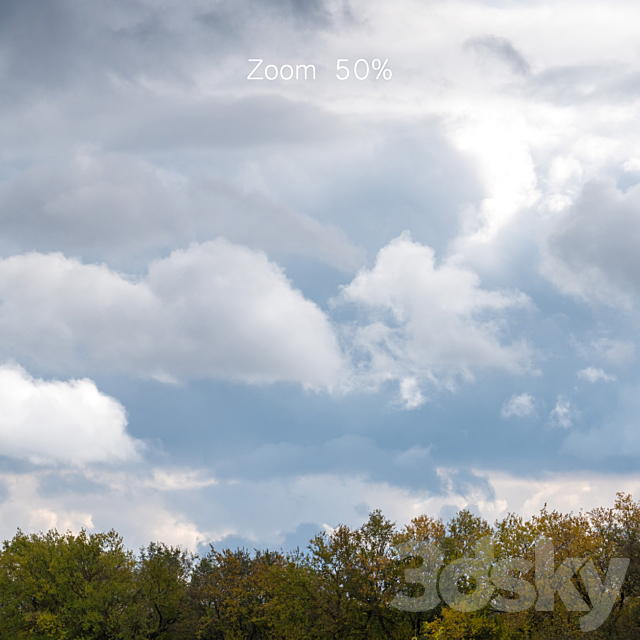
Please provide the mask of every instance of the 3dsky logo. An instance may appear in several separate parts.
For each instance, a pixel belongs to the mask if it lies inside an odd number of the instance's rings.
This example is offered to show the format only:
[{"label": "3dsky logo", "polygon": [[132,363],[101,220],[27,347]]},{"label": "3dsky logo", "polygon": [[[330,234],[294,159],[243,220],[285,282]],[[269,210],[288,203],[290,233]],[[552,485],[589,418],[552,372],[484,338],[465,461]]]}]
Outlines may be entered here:
[{"label": "3dsky logo", "polygon": [[[462,557],[445,566],[441,551],[430,543],[410,541],[398,546],[401,559],[418,556],[423,559],[422,567],[405,570],[405,581],[424,585],[424,595],[413,597],[398,595],[390,604],[403,611],[425,611],[435,608],[443,599],[450,607],[462,612],[476,611],[489,604],[499,612],[520,612],[535,606],[537,611],[553,611],[556,592],[568,611],[589,612],[579,619],[582,632],[593,631],[601,625],[609,615],[620,592],[630,560],[626,558],[611,559],[603,582],[592,559],[566,558],[556,570],[552,540],[541,538],[535,544],[535,563],[522,558],[495,559],[492,538],[486,535],[476,543],[473,558]],[[572,581],[573,575],[578,575],[582,581],[592,605],[591,609]],[[495,594],[496,588],[513,593],[518,597],[510,598]],[[521,577],[534,568],[534,584]]]}]

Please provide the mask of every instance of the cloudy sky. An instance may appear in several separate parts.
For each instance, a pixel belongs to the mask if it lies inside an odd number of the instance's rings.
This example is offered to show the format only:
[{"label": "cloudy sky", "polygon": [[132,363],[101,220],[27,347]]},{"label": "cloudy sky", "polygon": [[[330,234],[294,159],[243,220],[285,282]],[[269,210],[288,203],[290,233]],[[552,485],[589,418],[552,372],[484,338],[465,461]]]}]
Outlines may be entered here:
[{"label": "cloudy sky", "polygon": [[[0,538],[22,530],[116,528],[132,548],[157,540],[189,546],[303,547],[314,532],[343,523],[358,526],[375,507],[401,524],[421,512],[448,517],[464,506],[492,521],[513,510],[528,515],[545,504],[565,510],[612,504],[616,491],[640,492],[640,44],[640,7],[634,2],[397,0],[191,0],[3,0],[0,11]],[[352,65],[387,61],[392,77],[356,79]],[[298,65],[314,64],[315,78],[283,80]],[[351,71],[347,80],[336,79],[338,59]]]}]

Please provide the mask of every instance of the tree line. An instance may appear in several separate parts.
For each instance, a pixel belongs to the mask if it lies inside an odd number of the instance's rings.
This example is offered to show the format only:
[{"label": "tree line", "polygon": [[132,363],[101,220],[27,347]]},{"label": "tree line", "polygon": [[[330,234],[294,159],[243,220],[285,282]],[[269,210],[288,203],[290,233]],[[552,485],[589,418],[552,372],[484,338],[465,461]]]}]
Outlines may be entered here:
[{"label": "tree line", "polygon": [[[377,509],[359,529],[344,526],[316,535],[305,550],[291,552],[212,548],[202,557],[158,541],[133,554],[114,530],[106,533],[18,533],[3,545],[0,557],[0,640],[44,639],[71,640],[343,640],[400,639],[479,640],[571,638],[640,638],[640,504],[627,494],[618,494],[614,507],[567,514],[545,508],[527,520],[513,513],[492,525],[465,509],[446,522],[423,514],[400,528]],[[446,563],[473,555],[478,541],[490,535],[496,558],[520,557],[533,562],[536,542],[544,537],[553,540],[557,567],[567,558],[591,558],[603,584],[611,558],[629,558],[629,566],[609,617],[597,630],[583,634],[578,619],[585,613],[568,611],[557,596],[553,611],[541,611],[533,607],[516,613],[499,611],[490,603],[473,612],[461,612],[442,602],[429,611],[403,611],[390,605],[398,595],[421,596],[424,587],[405,580],[405,570],[419,568],[422,561],[416,557],[401,558],[397,548],[412,540],[436,545]],[[577,574],[571,582],[589,604],[589,592]],[[460,582],[460,591],[472,593],[477,586],[470,580]],[[514,593],[497,589],[495,593],[513,599]],[[520,576],[533,582],[532,570]]]}]

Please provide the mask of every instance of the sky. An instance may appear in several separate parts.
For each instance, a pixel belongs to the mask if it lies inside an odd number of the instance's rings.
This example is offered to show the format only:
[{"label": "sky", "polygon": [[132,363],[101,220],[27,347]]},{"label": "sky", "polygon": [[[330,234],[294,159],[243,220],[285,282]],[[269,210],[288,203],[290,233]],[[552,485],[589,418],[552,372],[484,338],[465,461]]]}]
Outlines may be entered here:
[{"label": "sky", "polygon": [[213,547],[304,548],[314,533],[345,524],[358,527],[375,508],[402,525],[421,513],[448,518],[464,507],[492,522],[514,512],[530,516],[545,505],[565,511],[611,506],[619,490],[640,497],[640,40],[640,6],[632,1],[284,0],[48,0],[1,0],[0,13],[0,539],[22,531],[116,529],[133,549],[157,540],[199,551]]}]

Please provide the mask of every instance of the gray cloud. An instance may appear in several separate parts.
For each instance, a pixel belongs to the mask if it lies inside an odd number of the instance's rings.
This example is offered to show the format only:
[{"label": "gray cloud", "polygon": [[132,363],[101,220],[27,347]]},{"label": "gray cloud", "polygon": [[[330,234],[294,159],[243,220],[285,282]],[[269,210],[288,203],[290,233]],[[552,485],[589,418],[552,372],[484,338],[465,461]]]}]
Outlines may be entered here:
[{"label": "gray cloud", "polygon": [[[545,7],[477,4],[472,22],[457,4],[412,2],[391,13],[383,3],[360,3],[356,17],[342,0],[184,0],[14,1],[0,3],[0,348],[39,371],[95,369],[107,384],[124,391],[133,433],[158,443],[147,455],[189,461],[197,454],[220,478],[192,473],[125,473],[91,477],[6,473],[0,521],[6,536],[14,526],[119,528],[135,546],[152,538],[192,545],[205,540],[285,541],[306,535],[318,524],[362,521],[370,504],[398,517],[413,516],[438,489],[435,462],[540,470],[563,464],[555,446],[585,424],[573,420],[572,431],[539,429],[561,390],[588,421],[598,402],[594,393],[615,393],[615,384],[592,386],[584,405],[562,386],[576,384],[575,371],[591,365],[632,376],[633,343],[617,340],[591,346],[599,353],[576,366],[564,348],[567,330],[580,332],[593,321],[588,309],[563,299],[532,273],[535,256],[516,239],[543,225],[545,271],[561,290],[589,300],[633,307],[638,288],[634,188],[592,199],[588,192],[565,211],[542,218],[528,208],[539,193],[568,203],[585,176],[598,175],[614,155],[621,166],[633,148],[638,75],[634,70],[635,19],[621,36],[585,13],[588,29],[575,31],[572,6]],[[369,264],[333,313],[359,337],[360,388],[380,395],[338,400],[304,393],[295,385],[241,387],[227,381],[288,381],[321,386],[341,378],[341,355],[330,319],[307,298],[323,303],[347,277],[332,270],[361,268],[364,256],[350,238],[374,254],[408,228],[423,258],[412,263],[399,253],[379,269]],[[553,365],[531,383],[540,419],[496,421],[501,403],[515,392],[511,375],[529,368],[532,349],[510,335],[509,327],[553,355]],[[315,84],[247,83],[247,58],[258,56],[274,62],[318,61],[322,80]],[[392,81],[339,83],[332,78],[336,57],[390,57]],[[185,383],[174,414],[160,417],[159,399],[177,389],[128,378],[138,374],[170,379],[215,376],[226,380]],[[478,505],[496,498],[487,482],[452,469],[449,488]],[[452,260],[448,244],[476,213],[482,232]],[[482,370],[486,378],[421,408],[428,392],[470,379]],[[576,171],[551,187],[543,179],[553,158],[564,158]],[[500,16],[507,39],[490,36],[466,40],[482,72],[460,50],[461,40],[493,31]],[[236,244],[221,262],[211,261],[211,240],[221,235]],[[628,318],[606,316],[608,335],[629,339]],[[400,419],[387,405],[391,386],[414,411]],[[272,260],[301,264],[298,292]],[[616,453],[603,428],[584,446]],[[519,288],[540,304],[535,314],[509,312],[526,300]],[[630,451],[638,451],[630,420],[626,436]],[[137,393],[143,384],[155,390],[144,397]]]},{"label": "gray cloud", "polygon": [[197,0],[190,0],[180,3],[114,0],[79,4],[68,0],[52,0],[45,4],[32,0],[5,0],[0,7],[0,31],[3,55],[2,76],[4,86],[10,81],[11,90],[4,100],[27,94],[32,96],[36,90],[46,87],[55,92],[83,81],[103,83],[110,73],[131,79],[143,72],[184,79],[191,77],[190,67],[198,56],[207,55],[218,57],[226,52],[271,41],[275,31],[289,33],[289,42],[309,38],[315,31],[327,29],[349,16],[348,3],[330,4],[321,0],[220,1],[206,11]]},{"label": "gray cloud", "polygon": [[640,205],[640,186],[632,187],[624,194],[617,190],[613,181],[609,179],[595,179],[586,183],[575,203],[549,220],[543,242],[543,273],[564,292],[594,302],[628,307],[636,302],[640,289],[640,219],[638,212]]},{"label": "gray cloud", "polygon": [[443,489],[450,493],[466,496],[473,496],[476,500],[480,498],[485,501],[494,500],[496,496],[494,488],[488,478],[477,474],[468,469],[462,468],[447,470],[441,474],[441,480]]},{"label": "gray cloud", "polygon": [[484,66],[501,64],[514,74],[513,80],[502,88],[506,92],[526,95],[529,99],[546,101],[563,106],[588,103],[616,103],[635,98],[640,91],[640,73],[627,65],[613,61],[589,63],[561,64],[551,64],[538,69],[534,72],[528,59],[507,38],[490,35],[467,39],[462,48],[475,54],[479,63]]},{"label": "gray cloud", "polygon": [[192,241],[203,242],[221,236],[254,248],[283,253],[300,253],[352,272],[364,259],[362,251],[352,245],[343,232],[331,225],[323,224],[255,191],[246,191],[228,180],[207,175],[189,175],[157,167],[134,156],[119,154],[101,154],[91,149],[84,149],[63,160],[35,165],[0,186],[0,224],[3,230],[1,245],[5,254],[28,250],[46,251],[61,250],[93,260],[103,260],[128,266],[134,256],[135,266],[141,267],[168,247],[185,246]]},{"label": "gray cloud", "polygon": [[466,41],[464,45],[465,49],[471,50],[485,59],[490,58],[496,59],[507,65],[514,73],[526,76],[530,74],[531,70],[528,62],[525,58],[512,44],[508,39],[491,35],[482,37],[472,38]]},{"label": "gray cloud", "polygon": [[637,74],[628,75],[628,71],[623,65],[613,64],[577,64],[569,66],[552,66],[539,72],[530,78],[525,91],[531,98],[544,100],[560,105],[571,105],[589,102],[598,103],[613,103],[630,98],[638,91]]},{"label": "gray cloud", "polygon": [[38,494],[44,498],[54,498],[61,494],[76,494],[80,495],[93,494],[104,494],[108,491],[106,486],[93,480],[84,473],[76,469],[61,469],[42,474],[38,486]]},{"label": "gray cloud", "polygon": [[625,385],[618,391],[616,399],[605,416],[584,429],[576,430],[568,435],[562,446],[562,452],[588,462],[607,460],[622,460],[626,458],[631,458],[633,466],[640,452],[640,432],[638,428],[638,417],[640,410],[640,404],[637,386]]},{"label": "gray cloud", "polygon": [[216,475],[225,478],[239,477],[250,480],[256,480],[319,473],[331,473],[365,477],[372,481],[388,481],[397,486],[406,486],[416,489],[427,489],[437,492],[440,484],[429,448],[416,446],[403,451],[395,451],[380,448],[372,438],[350,434],[326,442],[319,446],[306,446],[289,443],[267,444],[237,458],[220,463],[215,467]]},{"label": "gray cloud", "polygon": [[243,147],[258,147],[269,144],[287,145],[291,144],[312,143],[342,138],[350,133],[346,123],[339,117],[311,104],[274,95],[196,100],[164,99],[160,105],[153,99],[149,99],[145,109],[139,111],[133,118],[124,116],[121,125],[105,142],[105,147],[117,150],[130,150],[146,152],[185,148],[193,149]]}]

